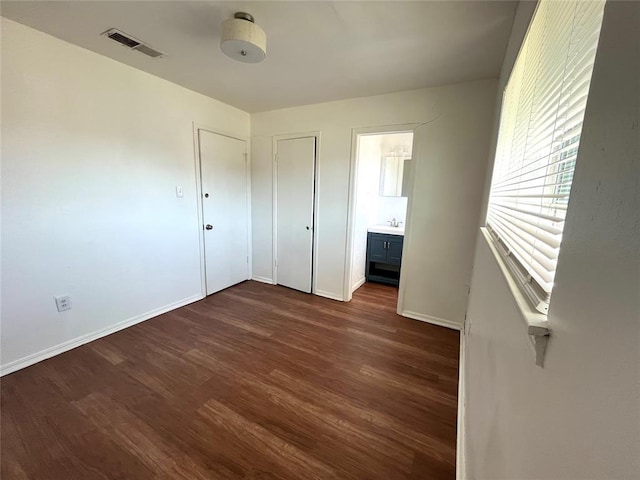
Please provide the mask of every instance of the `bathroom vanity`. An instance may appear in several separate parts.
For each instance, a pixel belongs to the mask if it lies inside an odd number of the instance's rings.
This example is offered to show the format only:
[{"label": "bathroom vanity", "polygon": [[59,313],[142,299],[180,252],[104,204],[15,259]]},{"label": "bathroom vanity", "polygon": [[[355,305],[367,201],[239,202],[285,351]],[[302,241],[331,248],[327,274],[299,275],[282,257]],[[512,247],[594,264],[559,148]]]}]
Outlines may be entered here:
[{"label": "bathroom vanity", "polygon": [[366,269],[365,274],[367,282],[375,282],[398,286],[399,284],[401,262],[404,236],[404,229],[400,227],[375,226],[368,229],[367,240]]}]

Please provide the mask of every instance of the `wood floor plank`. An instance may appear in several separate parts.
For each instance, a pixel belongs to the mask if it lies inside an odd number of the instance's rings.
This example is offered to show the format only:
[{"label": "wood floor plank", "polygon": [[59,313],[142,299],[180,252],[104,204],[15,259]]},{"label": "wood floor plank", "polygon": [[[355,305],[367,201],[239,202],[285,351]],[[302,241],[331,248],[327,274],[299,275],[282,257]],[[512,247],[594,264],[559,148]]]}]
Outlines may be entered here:
[{"label": "wood floor plank", "polygon": [[331,467],[283,440],[265,428],[248,420],[223,404],[211,398],[197,411],[203,416],[213,423],[227,430],[252,449],[254,454],[263,455],[290,472],[294,478],[324,479],[329,478],[336,478],[335,472]]},{"label": "wood floor plank", "polygon": [[112,439],[124,450],[134,455],[153,472],[157,472],[159,475],[179,479],[191,479],[206,480],[212,476],[200,465],[195,463],[185,454],[176,449],[171,443],[149,425],[130,412],[126,407],[119,404],[105,395],[97,393],[89,395],[81,400],[73,403],[75,407],[93,422],[104,435]]},{"label": "wood floor plank", "polygon": [[[313,400],[338,414],[372,428],[377,427],[378,434],[389,438],[411,449],[419,450],[439,462],[448,462],[452,464],[455,460],[455,450],[451,448],[451,443],[440,440],[437,435],[426,435],[414,429],[411,425],[405,424],[400,420],[355,399],[350,398],[345,395],[339,395],[317,387],[312,383],[297,379],[275,369],[270,375],[285,388],[291,388],[309,400]],[[430,428],[431,432],[437,431],[437,428]]]},{"label": "wood floor plank", "polygon": [[224,291],[4,377],[0,382],[0,478],[5,479],[255,479],[433,480],[455,478],[455,461],[459,332],[397,316],[397,289],[385,285],[366,284],[355,293],[352,302],[342,303],[284,288],[255,282],[245,282]]}]

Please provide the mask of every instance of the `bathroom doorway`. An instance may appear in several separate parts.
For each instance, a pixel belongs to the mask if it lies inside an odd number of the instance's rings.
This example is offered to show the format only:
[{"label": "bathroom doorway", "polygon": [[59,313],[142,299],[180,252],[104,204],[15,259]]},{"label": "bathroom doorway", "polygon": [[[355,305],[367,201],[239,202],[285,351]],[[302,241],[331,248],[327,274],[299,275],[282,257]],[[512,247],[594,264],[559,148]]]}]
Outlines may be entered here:
[{"label": "bathroom doorway", "polygon": [[367,283],[388,286],[398,289],[402,264],[402,256],[407,217],[407,205],[413,178],[413,126],[402,126],[405,128],[391,127],[387,128],[355,130],[353,135],[351,183],[347,259],[344,296],[347,301],[351,300],[353,292]]}]

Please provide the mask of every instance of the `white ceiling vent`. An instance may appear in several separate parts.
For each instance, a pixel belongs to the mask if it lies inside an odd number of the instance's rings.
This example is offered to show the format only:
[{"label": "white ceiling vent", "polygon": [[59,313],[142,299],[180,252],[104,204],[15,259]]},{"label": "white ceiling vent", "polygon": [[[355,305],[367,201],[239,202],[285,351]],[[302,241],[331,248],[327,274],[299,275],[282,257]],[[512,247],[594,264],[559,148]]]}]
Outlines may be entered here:
[{"label": "white ceiling vent", "polygon": [[135,50],[146,55],[154,58],[163,56],[164,54],[152,48],[148,45],[123,32],[113,28],[102,33],[109,38],[131,50]]}]

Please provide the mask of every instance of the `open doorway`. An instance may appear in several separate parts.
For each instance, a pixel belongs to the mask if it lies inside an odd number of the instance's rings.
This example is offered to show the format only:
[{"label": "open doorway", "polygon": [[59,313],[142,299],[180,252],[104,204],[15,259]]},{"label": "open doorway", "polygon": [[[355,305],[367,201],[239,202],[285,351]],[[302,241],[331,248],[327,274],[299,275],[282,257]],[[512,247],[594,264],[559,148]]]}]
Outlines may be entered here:
[{"label": "open doorway", "polygon": [[409,127],[404,129],[380,129],[376,131],[355,131],[353,138],[354,145],[352,163],[352,177],[350,202],[349,235],[344,298],[349,302],[354,291],[366,284],[386,285],[397,290],[399,286],[407,211],[407,207],[413,169],[413,128]]}]

